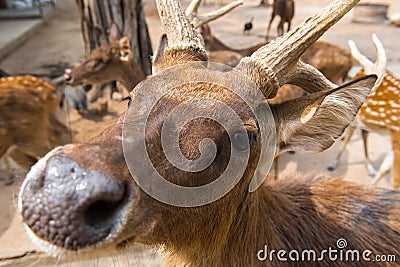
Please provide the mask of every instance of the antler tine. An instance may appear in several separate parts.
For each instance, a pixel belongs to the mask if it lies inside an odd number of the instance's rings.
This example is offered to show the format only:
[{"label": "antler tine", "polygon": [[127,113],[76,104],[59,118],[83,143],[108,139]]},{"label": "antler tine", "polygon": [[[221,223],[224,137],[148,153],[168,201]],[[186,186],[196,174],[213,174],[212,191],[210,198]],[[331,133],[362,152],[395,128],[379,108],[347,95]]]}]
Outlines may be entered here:
[{"label": "antler tine", "polygon": [[348,42],[351,52],[352,56],[360,65],[363,69],[367,71],[372,68],[373,64],[367,57],[362,54],[361,53],[356,46],[354,41],[353,40],[349,40]]},{"label": "antler tine", "polygon": [[[290,31],[283,36],[269,43],[255,52],[252,56],[242,59],[237,68],[253,79],[263,92],[267,98],[271,98],[276,95],[278,88],[287,83],[298,84],[299,78],[308,75],[314,75],[308,78],[309,81],[303,81],[302,85],[304,89],[310,92],[314,92],[318,90],[328,89],[335,85],[330,82],[324,77],[318,74],[319,72],[310,66],[304,67],[304,63],[298,63],[301,56],[307,48],[340,19],[357,4],[361,0],[335,0],[318,14],[308,18],[294,29]],[[321,85],[325,86],[322,89],[317,87]]]},{"label": "antler tine", "polygon": [[185,12],[186,16],[190,19],[193,15],[197,14],[198,10],[199,7],[202,1],[203,0],[192,0],[190,4],[188,6]]},{"label": "antler tine", "polygon": [[375,33],[372,36],[372,37],[375,47],[377,51],[377,60],[374,65],[376,67],[375,69],[375,73],[378,77],[377,81],[375,83],[374,87],[372,88],[372,92],[374,92],[380,85],[386,73],[386,68],[387,58],[384,46],[383,45]]},{"label": "antler tine", "polygon": [[291,79],[288,83],[299,86],[309,93],[314,93],[320,91],[323,89],[332,89],[337,87],[337,85],[333,83],[322,74],[321,72],[311,65],[308,64],[298,60],[298,63],[296,69],[293,73]]},{"label": "antler tine", "polygon": [[[203,14],[197,14],[197,10],[189,16],[188,16],[191,20],[195,27],[200,27],[205,24],[214,20],[224,15],[232,10],[238,6],[243,4],[243,0],[238,0],[236,1],[231,3],[224,6],[217,10],[213,11]],[[193,0],[196,1],[200,1],[198,0]]]},{"label": "antler tine", "polygon": [[[182,63],[182,61],[207,60],[207,54],[205,48],[203,39],[201,35],[191,23],[188,18],[184,13],[181,7],[179,0],[157,0],[157,5],[160,18],[168,38],[168,47],[165,51],[166,55],[165,58],[167,65],[172,66],[176,64]],[[185,53],[186,55],[190,54],[189,57],[176,56],[177,53]]]},{"label": "antler tine", "polygon": [[375,33],[372,37],[377,53],[377,58],[375,63],[372,63],[367,57],[360,53],[353,40],[349,40],[348,43],[353,57],[360,65],[364,70],[366,74],[377,74],[378,78],[371,92],[374,92],[378,88],[381,83],[386,72],[386,61],[387,61],[385,49],[384,49],[383,45]]}]

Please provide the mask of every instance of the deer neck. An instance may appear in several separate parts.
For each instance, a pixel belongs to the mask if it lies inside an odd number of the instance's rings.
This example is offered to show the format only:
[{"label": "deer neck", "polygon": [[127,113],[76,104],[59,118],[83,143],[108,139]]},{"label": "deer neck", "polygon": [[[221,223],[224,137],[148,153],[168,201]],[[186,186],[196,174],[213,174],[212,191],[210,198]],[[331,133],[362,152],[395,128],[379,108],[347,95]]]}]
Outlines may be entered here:
[{"label": "deer neck", "polygon": [[[230,205],[218,205],[218,209],[210,212],[215,214],[202,216],[208,220],[203,221],[199,217],[197,222],[192,222],[184,228],[178,228],[191,231],[186,233],[180,232],[173,237],[174,243],[164,243],[171,251],[175,251],[169,259],[171,266],[181,261],[191,266],[251,266],[268,265],[268,263],[258,260],[257,254],[267,243],[268,248],[277,250],[286,248],[292,238],[296,238],[296,233],[291,233],[296,220],[302,222],[301,218],[292,217],[294,213],[298,217],[304,217],[303,222],[309,223],[307,216],[302,214],[299,205],[287,195],[276,192],[265,186],[252,193],[247,190],[237,190],[237,192],[231,192],[230,196],[226,196],[229,200],[221,199]],[[253,251],[253,254],[245,254],[244,251]],[[309,207],[313,204],[304,201]],[[210,232],[217,235],[211,237]],[[287,236],[281,236],[287,232]]]},{"label": "deer neck", "polygon": [[[253,193],[248,193],[246,197],[242,202],[234,217],[227,237],[227,241],[222,251],[227,252],[222,256],[223,261],[217,265],[222,266],[239,266],[245,263],[249,266],[279,266],[276,257],[270,262],[268,258],[272,249],[276,251],[284,249],[288,252],[293,249],[301,250],[308,242],[311,248],[315,248],[318,244],[318,240],[314,240],[315,233],[319,233],[323,235],[323,230],[317,228],[321,225],[329,227],[329,225],[322,222],[311,198],[311,193],[308,185],[304,184],[292,190],[286,191],[282,188],[277,189],[274,185],[262,187],[257,191]],[[242,251],[251,251],[254,253],[244,255]],[[302,239],[308,238],[307,242]],[[263,260],[265,256],[267,259]]]},{"label": "deer neck", "polygon": [[267,43],[268,42],[262,42],[257,44],[250,47],[245,48],[241,49],[235,49],[231,47],[229,47],[217,38],[215,36],[211,39],[214,41],[206,44],[211,52],[212,49],[213,51],[226,50],[232,51],[240,54],[243,56],[249,56]]},{"label": "deer neck", "polygon": [[249,56],[253,54],[255,52],[260,48],[266,44],[268,42],[260,42],[262,43],[257,43],[257,44],[246,48],[240,49],[234,49],[234,51],[242,55],[243,56]]},{"label": "deer neck", "polygon": [[[294,218],[287,218],[290,216],[285,214],[285,208],[293,209],[294,204],[289,201],[286,196],[280,194],[276,194],[260,188],[257,192],[250,193],[246,190],[244,194],[240,195],[236,193],[232,194],[236,199],[233,198],[228,201],[229,205],[224,205],[212,216],[203,216],[208,220],[200,224],[195,222],[192,227],[186,227],[186,229],[190,229],[190,233],[179,233],[182,239],[178,242],[165,246],[178,253],[174,253],[168,258],[170,267],[182,261],[189,266],[195,266],[199,267],[208,266],[253,266],[266,265],[266,263],[257,259],[257,252],[270,242],[277,245],[278,250],[283,247],[279,245],[287,245],[284,238],[280,238],[281,233],[276,233],[280,229],[274,229],[278,226],[282,226],[282,220],[291,223]],[[217,233],[219,236],[210,236],[210,233]],[[245,251],[253,251],[253,254],[246,254]],[[231,203],[235,201],[235,205]]]},{"label": "deer neck", "polygon": [[[397,235],[390,227],[390,215],[394,208],[393,204],[383,202],[386,193],[369,190],[366,197],[366,190],[361,190],[355,185],[345,182],[339,178],[323,181],[305,181],[300,176],[290,179],[268,182],[266,186],[252,193],[245,192],[241,199],[238,194],[233,194],[240,200],[231,205],[234,201],[228,203],[231,210],[220,209],[219,213],[215,213],[215,218],[207,216],[208,221],[189,235],[181,232],[180,236],[190,241],[174,248],[185,262],[192,266],[288,266],[283,262],[279,262],[276,255],[279,250],[284,250],[288,253],[292,250],[298,251],[301,257],[302,251],[312,249],[318,253],[330,248],[337,249],[337,241],[342,238],[346,239],[350,247],[361,252],[369,248],[376,253],[399,253],[398,246],[385,244],[382,240],[395,240]],[[381,237],[381,240],[367,240],[368,235]],[[269,260],[272,249],[276,251],[272,261]],[[320,262],[310,262],[310,266],[320,266]],[[375,205],[383,208],[378,211],[373,211]],[[219,236],[208,236],[212,233],[219,233]],[[374,217],[384,219],[375,221]]]},{"label": "deer neck", "polygon": [[127,62],[123,64],[122,65],[120,69],[120,75],[118,81],[126,88],[130,91],[131,90],[141,81],[145,79],[145,76],[142,70],[137,65],[135,62]]}]

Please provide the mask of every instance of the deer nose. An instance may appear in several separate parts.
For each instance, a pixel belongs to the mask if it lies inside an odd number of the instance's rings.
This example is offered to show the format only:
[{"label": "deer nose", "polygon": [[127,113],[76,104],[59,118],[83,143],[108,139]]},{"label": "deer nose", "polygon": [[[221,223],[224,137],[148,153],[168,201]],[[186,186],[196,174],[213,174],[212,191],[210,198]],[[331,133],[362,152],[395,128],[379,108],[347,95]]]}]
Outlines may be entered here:
[{"label": "deer nose", "polygon": [[66,82],[68,83],[72,83],[73,79],[71,75],[72,70],[70,69],[65,69],[64,72],[63,76],[64,76]]},{"label": "deer nose", "polygon": [[127,195],[126,184],[111,179],[99,171],[85,171],[74,159],[61,155],[55,155],[49,159],[43,172],[37,177],[30,179],[22,190],[22,197],[21,212],[25,223],[37,236],[57,246],[72,250],[76,250],[87,247],[106,239],[112,235],[120,224],[121,216],[127,204]]}]

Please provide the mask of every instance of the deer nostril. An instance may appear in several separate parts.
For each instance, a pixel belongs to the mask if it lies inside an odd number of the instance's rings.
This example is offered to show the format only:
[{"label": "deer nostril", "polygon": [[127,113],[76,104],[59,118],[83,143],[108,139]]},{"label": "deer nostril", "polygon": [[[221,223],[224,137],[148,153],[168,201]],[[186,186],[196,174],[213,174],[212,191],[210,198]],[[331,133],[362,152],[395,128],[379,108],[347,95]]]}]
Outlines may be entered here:
[{"label": "deer nostril", "polygon": [[111,222],[116,214],[120,209],[123,204],[124,197],[118,201],[114,202],[101,200],[97,201],[90,205],[86,211],[83,215],[84,221],[87,225],[94,227],[101,227],[106,224]]},{"label": "deer nostril", "polygon": [[65,79],[66,82],[70,84],[70,82],[71,84],[73,80],[71,76],[64,75]]},{"label": "deer nostril", "polygon": [[83,222],[87,225],[94,228],[99,229],[106,227],[113,224],[116,217],[118,217],[119,211],[123,208],[128,196],[126,186],[119,186],[112,189],[110,188],[105,192],[99,194],[95,194],[82,204],[82,208],[78,208],[83,210],[81,214]]}]

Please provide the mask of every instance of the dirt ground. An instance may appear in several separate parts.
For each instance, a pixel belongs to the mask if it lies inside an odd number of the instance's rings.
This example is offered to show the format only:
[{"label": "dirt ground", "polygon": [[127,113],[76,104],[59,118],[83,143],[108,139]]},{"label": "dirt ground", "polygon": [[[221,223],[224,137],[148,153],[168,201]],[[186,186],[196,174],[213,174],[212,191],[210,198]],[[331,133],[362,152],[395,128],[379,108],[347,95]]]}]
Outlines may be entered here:
[{"label": "dirt ground", "polygon": [[[78,11],[73,0],[61,0],[57,2],[57,7],[49,16],[38,33],[0,62],[0,67],[13,74],[23,73],[46,74],[53,70],[55,66],[71,66],[82,59],[84,51],[80,28]],[[371,33],[377,33],[386,49],[388,60],[388,67],[400,77],[400,27],[396,27],[388,23],[372,24],[351,23],[353,13],[349,13],[321,39],[346,47],[349,39],[354,40],[361,51],[369,57],[374,58],[375,52],[371,39]],[[265,35],[267,22],[270,16],[270,8],[257,8],[259,1],[254,0],[245,0],[245,4],[217,21],[209,23],[214,34],[230,46],[240,48],[263,41]],[[25,174],[20,172],[17,182],[11,186],[6,186],[0,183],[0,258],[8,256],[16,256],[35,249],[28,239],[21,226],[19,217],[15,213],[17,191]],[[126,104],[110,99],[109,106],[109,112],[104,116],[95,115],[96,104],[90,105],[91,115],[83,117],[74,111],[70,111],[67,121],[71,129],[70,141],[77,142],[83,142],[89,139],[114,122],[118,115],[126,109]],[[281,175],[287,175],[294,172],[325,172],[327,166],[334,158],[340,146],[340,141],[323,153],[318,155],[310,154],[284,154],[281,159],[280,169]],[[347,179],[361,183],[369,183],[371,179],[368,175],[363,163],[363,151],[359,133],[357,131],[342,158],[342,163],[336,171],[326,174],[331,176],[344,175]],[[137,247],[135,256],[125,255],[115,260],[115,257],[91,262],[78,263],[77,266],[108,266],[112,264],[118,266],[161,266],[161,262],[155,254],[146,250],[142,247]],[[162,31],[154,0],[145,0],[144,7],[154,50]],[[293,24],[297,25],[305,18],[315,13],[331,1],[327,0],[296,0],[296,12]],[[385,154],[390,148],[389,138],[372,133],[369,146],[374,164],[378,166],[382,161]],[[214,9],[223,3],[227,3],[227,0],[206,0],[207,5],[200,10],[205,11]],[[254,16],[254,27],[250,35],[242,35],[243,24]],[[400,12],[400,1],[391,1],[389,15]],[[52,265],[52,262],[36,261],[25,261],[30,266],[39,266]],[[390,175],[379,185],[386,187],[390,185]],[[5,262],[0,261],[0,266],[7,266]],[[274,25],[271,32],[275,35]],[[278,21],[276,17],[275,26]]]}]

